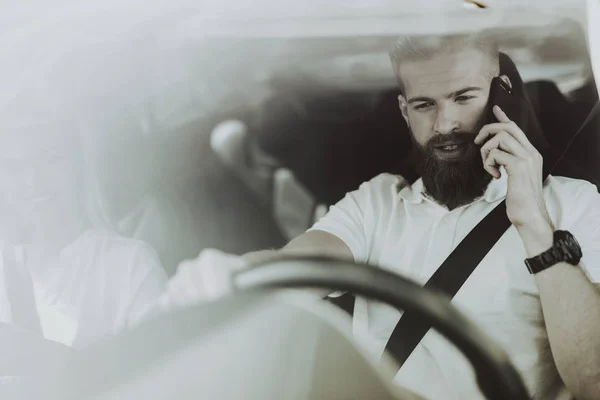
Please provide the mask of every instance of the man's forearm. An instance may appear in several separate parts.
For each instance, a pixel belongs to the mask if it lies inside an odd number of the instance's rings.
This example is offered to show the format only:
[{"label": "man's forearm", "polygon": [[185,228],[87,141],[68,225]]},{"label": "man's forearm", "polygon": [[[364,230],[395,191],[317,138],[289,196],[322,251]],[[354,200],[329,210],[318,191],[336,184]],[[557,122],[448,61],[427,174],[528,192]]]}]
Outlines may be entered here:
[{"label": "man's forearm", "polygon": [[[580,268],[563,262],[536,274],[535,279],[538,288],[547,331],[553,356],[562,379],[572,393],[578,400],[591,399],[600,399],[600,291],[587,277]],[[552,246],[553,229],[549,227],[540,229],[520,231],[529,258],[539,254]]]},{"label": "man's forearm", "polygon": [[279,256],[279,250],[269,249],[271,250],[263,250],[251,252],[247,253],[242,256],[245,261],[251,266],[256,266],[267,263],[272,260]]},{"label": "man's forearm", "polygon": [[[266,264],[279,258],[287,256],[291,257],[314,256],[320,255],[323,256],[335,257],[343,259],[344,255],[333,252],[329,252],[314,248],[310,246],[304,247],[295,246],[292,248],[286,246],[286,247],[280,249],[264,250],[247,253],[242,256],[249,266],[251,268]],[[306,291],[311,293],[320,298],[325,298],[333,291],[329,289],[317,289],[307,289]]]},{"label": "man's forearm", "polygon": [[278,258],[287,256],[292,257],[321,256],[345,259],[352,262],[353,260],[352,254],[349,250],[336,248],[335,246],[328,247],[321,243],[317,244],[304,242],[301,237],[292,241],[282,248],[256,251],[247,253],[242,256],[250,266],[257,266],[269,262]]},{"label": "man's forearm", "polygon": [[545,322],[553,354],[561,377],[578,400],[593,399],[600,399],[600,292],[590,282],[580,269],[567,264],[562,263],[537,274],[536,281],[539,290]]},{"label": "man's forearm", "polygon": [[309,248],[305,249],[291,249],[283,248],[281,249],[264,250],[247,253],[242,256],[245,261],[251,266],[257,266],[268,263],[277,259],[285,256],[292,257],[296,256],[297,257],[308,256],[323,255],[323,253]]}]

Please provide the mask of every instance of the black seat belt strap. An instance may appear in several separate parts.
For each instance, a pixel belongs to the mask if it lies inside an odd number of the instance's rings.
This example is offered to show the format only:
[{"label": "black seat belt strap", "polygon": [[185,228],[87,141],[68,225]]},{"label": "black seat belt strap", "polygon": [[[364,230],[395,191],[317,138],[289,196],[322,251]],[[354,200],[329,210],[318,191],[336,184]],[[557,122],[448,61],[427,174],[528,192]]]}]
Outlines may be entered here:
[{"label": "black seat belt strap", "polygon": [[[424,286],[425,288],[437,290],[442,292],[451,298],[456,294],[477,266],[511,224],[506,215],[506,206],[503,200],[484,218],[474,228],[446,259]],[[422,316],[414,313],[405,312],[400,319],[387,343],[386,348],[402,366],[403,364],[430,328],[428,322],[423,320]]]}]

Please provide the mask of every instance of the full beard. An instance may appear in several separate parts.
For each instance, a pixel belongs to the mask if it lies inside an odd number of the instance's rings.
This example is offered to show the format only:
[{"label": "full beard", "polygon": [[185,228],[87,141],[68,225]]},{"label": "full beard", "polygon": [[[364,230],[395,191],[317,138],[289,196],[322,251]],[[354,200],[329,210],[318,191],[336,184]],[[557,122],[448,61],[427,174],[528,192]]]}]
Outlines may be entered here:
[{"label": "full beard", "polygon": [[[453,209],[469,203],[483,195],[492,178],[490,174],[484,169],[480,153],[480,147],[473,142],[475,134],[464,132],[456,132],[448,135],[436,135],[427,142],[425,146],[421,145],[414,140],[414,135],[410,134],[413,139],[413,155],[417,170],[421,177],[427,194],[441,204]],[[436,155],[435,147],[444,142],[451,141],[465,142],[462,146],[462,154],[460,158],[451,160],[443,159]]]}]

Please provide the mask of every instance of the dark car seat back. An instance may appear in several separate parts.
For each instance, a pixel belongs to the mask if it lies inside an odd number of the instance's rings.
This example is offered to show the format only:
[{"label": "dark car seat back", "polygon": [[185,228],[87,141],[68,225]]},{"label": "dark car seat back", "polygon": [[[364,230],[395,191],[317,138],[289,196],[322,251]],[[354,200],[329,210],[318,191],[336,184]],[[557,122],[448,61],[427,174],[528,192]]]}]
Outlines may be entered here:
[{"label": "dark car seat back", "polygon": [[[393,90],[378,96],[375,107],[369,102],[360,103],[356,98],[367,97],[373,94],[344,92],[324,95],[319,98],[303,98],[293,102],[285,98],[275,98],[265,106],[266,113],[258,132],[258,140],[261,148],[281,161],[283,165],[291,170],[299,181],[316,197],[317,201],[332,205],[343,197],[346,192],[353,190],[363,182],[382,172],[398,172],[410,149],[410,141],[407,127],[398,108],[397,91]],[[297,107],[298,103],[312,105],[305,107]],[[317,102],[323,106],[316,107]]]},{"label": "dark car seat back", "polygon": [[[569,138],[573,138],[575,132],[579,132],[574,138],[567,148],[563,147],[564,156],[557,168],[556,175],[586,180],[594,184],[600,189],[600,106],[596,102],[596,106],[585,116],[581,122],[578,121],[576,127],[569,132]],[[589,116],[589,121],[582,127],[583,121]]]},{"label": "dark car seat back", "polygon": [[597,115],[574,137],[587,117],[595,103],[594,99],[585,103],[581,102],[573,103],[560,91],[555,83],[550,81],[536,81],[524,84],[545,136],[550,144],[554,157],[563,156],[553,172],[554,176],[563,176],[578,179],[583,179],[600,186],[600,142],[598,134],[600,133],[600,122]]}]

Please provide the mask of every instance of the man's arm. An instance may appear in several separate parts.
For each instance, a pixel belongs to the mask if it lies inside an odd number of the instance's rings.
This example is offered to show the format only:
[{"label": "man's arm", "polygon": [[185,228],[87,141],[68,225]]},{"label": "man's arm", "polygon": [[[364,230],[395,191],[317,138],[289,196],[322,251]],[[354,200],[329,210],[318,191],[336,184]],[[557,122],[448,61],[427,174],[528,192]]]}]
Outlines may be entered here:
[{"label": "man's arm", "polygon": [[[558,371],[567,387],[578,400],[591,399],[600,399],[600,293],[580,268],[564,263],[560,263],[537,274],[534,278],[539,290],[543,313],[551,349]],[[482,144],[481,151],[484,168],[495,178],[501,176],[499,166],[504,167],[508,176],[506,200],[507,216],[520,235],[529,258],[534,257],[552,247],[554,228],[546,206],[543,182],[543,158],[524,133],[498,106],[494,106],[493,112],[499,122],[484,126],[474,140],[475,144]],[[587,244],[583,249],[584,257],[588,250],[592,250],[592,256],[588,255],[588,260],[595,263],[600,262],[599,240],[600,202],[596,189],[590,185],[577,193],[570,193],[573,197],[569,203],[570,210],[564,210],[566,215],[582,209],[586,211],[569,224],[577,229],[576,236],[582,235],[578,240]],[[587,269],[593,271],[598,280],[598,265],[589,265]],[[573,204],[578,197],[586,203]]]},{"label": "man's arm", "polygon": [[[242,256],[249,267],[258,266],[280,257],[291,256],[324,256],[353,261],[354,257],[349,247],[340,239],[334,235],[324,231],[312,230],[304,233],[294,239],[281,249],[277,250],[265,250],[248,253]],[[314,293],[321,297],[325,297],[332,291],[326,290],[314,290]]]},{"label": "man's arm", "polygon": [[[536,274],[535,279],[539,290],[543,313],[551,349],[559,374],[574,397],[579,400],[600,399],[600,284],[593,284],[580,268],[564,263],[560,263]],[[541,223],[538,228],[523,228],[519,231],[529,257],[537,255],[551,247],[553,243],[553,230],[551,226]]]},{"label": "man's arm", "polygon": [[[232,287],[232,274],[245,269],[264,264],[278,257],[285,256],[296,256],[319,255],[349,259],[353,259],[352,253],[345,243],[334,235],[321,231],[310,231],[301,235],[279,250],[266,250],[249,253],[242,256],[227,254],[217,250],[209,249],[202,251],[196,259],[183,261],[179,266],[176,275],[170,279],[166,286],[166,290],[160,297],[152,312],[166,311],[173,308],[209,301],[215,300],[231,293]],[[326,297],[331,291],[313,290],[320,297]]]},{"label": "man's arm", "polygon": [[348,246],[340,239],[334,235],[323,231],[314,230],[306,232],[292,240],[285,246],[278,250],[265,250],[247,253],[242,257],[251,265],[257,265],[267,262],[272,259],[284,256],[328,256],[352,261],[354,258],[352,253]]},{"label": "man's arm", "polygon": [[[380,185],[389,185],[389,177],[383,175],[361,185],[359,189],[346,195],[343,199],[329,209],[328,213],[307,232],[303,233],[281,249],[257,251],[240,256],[229,255],[215,249],[204,249],[197,258],[181,262],[175,276],[168,281],[166,291],[158,301],[159,307],[164,310],[177,306],[183,306],[195,303],[214,300],[230,293],[233,288],[232,275],[239,271],[261,265],[282,256],[324,256],[342,259],[362,261],[366,259],[366,255],[369,244],[366,239],[369,235],[365,223],[373,212],[372,198],[381,190]],[[328,295],[331,291],[315,290],[322,297]]]}]

